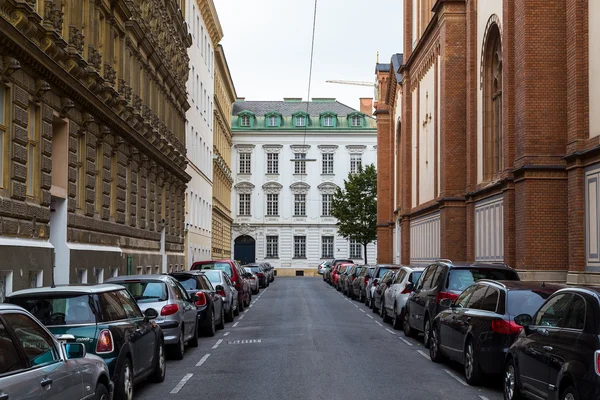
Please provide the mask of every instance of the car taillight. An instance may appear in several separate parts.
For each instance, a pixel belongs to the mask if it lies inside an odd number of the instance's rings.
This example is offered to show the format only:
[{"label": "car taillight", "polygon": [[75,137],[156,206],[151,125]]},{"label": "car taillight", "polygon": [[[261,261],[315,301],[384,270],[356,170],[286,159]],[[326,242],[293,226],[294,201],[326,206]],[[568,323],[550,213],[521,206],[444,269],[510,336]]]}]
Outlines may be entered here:
[{"label": "car taillight", "polygon": [[110,353],[114,351],[114,344],[111,332],[106,329],[101,331],[98,337],[96,349],[96,354],[103,354]]},{"label": "car taillight", "polygon": [[439,292],[436,297],[436,302],[438,303],[442,300],[448,298],[454,300],[460,295],[450,292]]},{"label": "car taillight", "polygon": [[177,313],[179,308],[177,304],[170,304],[163,306],[160,313],[161,316],[168,316]]},{"label": "car taillight", "polygon": [[258,278],[259,277],[263,277],[265,275],[262,273],[257,273]]},{"label": "car taillight", "polygon": [[513,321],[507,321],[502,319],[492,320],[491,328],[493,332],[500,334],[507,334],[505,335],[516,334],[522,330],[522,326],[518,325]]},{"label": "car taillight", "polygon": [[401,292],[401,294],[407,294],[412,292],[412,290],[407,288],[406,286]]},{"label": "car taillight", "polygon": [[221,290],[217,291],[217,293],[218,294],[222,297],[226,297],[226,294],[224,290]]},{"label": "car taillight", "polygon": [[600,350],[597,350],[595,353],[594,362],[595,360],[595,371],[597,375],[600,375]]},{"label": "car taillight", "polygon": [[369,277],[365,277],[364,279],[364,283],[366,286],[369,280]]},{"label": "car taillight", "polygon": [[195,301],[196,306],[202,306],[206,305],[206,301],[207,302],[205,293],[201,292],[197,292],[196,295],[196,303]]}]

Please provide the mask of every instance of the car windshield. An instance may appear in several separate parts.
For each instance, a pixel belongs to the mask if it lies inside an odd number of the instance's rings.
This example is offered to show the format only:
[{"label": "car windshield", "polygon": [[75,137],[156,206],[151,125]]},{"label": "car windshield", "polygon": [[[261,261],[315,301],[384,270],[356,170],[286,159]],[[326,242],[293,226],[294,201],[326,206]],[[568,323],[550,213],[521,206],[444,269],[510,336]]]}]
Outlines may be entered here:
[{"label": "car windshield", "polygon": [[126,287],[138,303],[159,302],[166,301],[168,298],[166,283],[159,281],[128,281],[124,282],[120,282],[119,284]]},{"label": "car windshield", "polygon": [[391,268],[380,268],[378,274],[376,278],[382,278],[385,273],[391,270]]},{"label": "car windshield", "polygon": [[197,290],[198,288],[198,284],[197,280],[193,277],[179,276],[181,277],[175,277],[184,288],[186,290]]},{"label": "car windshield", "polygon": [[198,270],[219,270],[223,271],[228,274],[229,277],[232,277],[233,272],[232,271],[231,265],[228,263],[208,263],[204,264],[199,264],[194,266],[193,269]]},{"label": "car windshield", "polygon": [[518,280],[518,277],[514,271],[507,269],[481,268],[472,268],[470,269],[452,269],[448,277],[447,286],[449,290],[458,291],[462,291],[475,282],[481,279],[502,280]]},{"label": "car windshield", "polygon": [[91,305],[92,301],[89,295],[82,295],[77,294],[73,295],[55,296],[50,297],[45,295],[34,298],[20,297],[10,299],[11,303],[21,306],[30,312],[46,326],[82,324],[96,323],[96,317]]},{"label": "car windshield", "polygon": [[514,316],[521,314],[526,314],[533,316],[545,301],[554,291],[552,290],[509,290],[507,297],[507,314]]},{"label": "car windshield", "polygon": [[208,278],[211,283],[216,284],[220,284],[221,282],[221,275],[220,271],[216,270],[206,270],[208,271],[204,271],[205,276]]}]

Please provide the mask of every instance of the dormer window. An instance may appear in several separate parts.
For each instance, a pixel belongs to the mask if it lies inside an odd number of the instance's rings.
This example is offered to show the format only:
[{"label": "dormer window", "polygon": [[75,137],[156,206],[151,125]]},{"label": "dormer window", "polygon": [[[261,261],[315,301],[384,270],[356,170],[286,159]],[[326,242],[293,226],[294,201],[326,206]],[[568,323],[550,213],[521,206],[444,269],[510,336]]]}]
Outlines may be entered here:
[{"label": "dormer window", "polygon": [[245,110],[238,114],[238,127],[243,128],[249,128],[254,126],[255,118],[255,114],[249,111]]},{"label": "dormer window", "polygon": [[295,122],[296,127],[305,127],[306,125],[306,118],[303,116],[297,116]]},{"label": "dormer window", "polygon": [[364,123],[364,114],[357,112],[353,112],[347,116],[348,121],[348,125],[351,127],[362,127]]},{"label": "dormer window", "polygon": [[333,117],[331,116],[325,116],[323,120],[323,126],[328,127],[333,127],[334,125],[333,121]]},{"label": "dormer window", "polygon": [[266,127],[270,128],[279,127],[282,125],[282,115],[276,112],[270,112],[266,114],[265,115],[265,123]]},{"label": "dormer window", "polygon": [[245,127],[249,127],[250,125],[250,117],[248,115],[244,115],[243,117],[242,115],[240,122],[240,126]]},{"label": "dormer window", "polygon": [[268,118],[268,126],[272,127],[276,127],[277,125],[277,118],[276,116],[272,116]]},{"label": "dormer window", "polygon": [[300,128],[306,127],[310,125],[309,115],[305,112],[301,111],[299,111],[293,114],[292,115],[292,120],[295,127],[302,127]]},{"label": "dormer window", "polygon": [[335,113],[331,112],[323,112],[325,113],[321,113],[320,118],[322,127],[337,127],[337,116]]},{"label": "dormer window", "polygon": [[361,126],[361,117],[359,116],[353,116],[351,119],[351,125],[354,127]]}]

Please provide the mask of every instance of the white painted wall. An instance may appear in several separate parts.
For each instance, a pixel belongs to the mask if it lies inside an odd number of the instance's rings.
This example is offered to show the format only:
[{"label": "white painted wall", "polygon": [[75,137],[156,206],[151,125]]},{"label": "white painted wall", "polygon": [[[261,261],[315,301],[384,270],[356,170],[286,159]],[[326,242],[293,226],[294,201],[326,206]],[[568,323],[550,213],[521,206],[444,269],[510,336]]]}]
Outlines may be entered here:
[{"label": "white painted wall", "polygon": [[600,48],[597,41],[600,36],[600,24],[597,22],[600,21],[600,2],[591,0],[587,2],[588,6],[588,41],[589,39],[588,48],[589,72],[589,127],[590,137],[594,137],[600,135],[600,113],[596,112],[600,107]]},{"label": "white painted wall", "polygon": [[[502,21],[503,10],[502,7],[502,0],[479,0],[477,3],[477,65],[481,67],[482,57],[482,50],[484,39],[485,30],[491,16],[497,15],[500,21]],[[478,70],[479,77],[478,81],[477,112],[477,182],[480,183],[483,181],[483,91],[481,85],[481,69]],[[500,28],[502,32],[502,26]]]},{"label": "white painted wall", "polygon": [[[434,112],[435,106],[435,69],[433,64],[421,80],[419,87],[420,94],[419,103],[419,119],[415,121],[418,125],[419,135],[419,205],[434,199],[434,182],[435,154],[434,149],[435,131],[434,129],[437,117]],[[427,117],[427,122],[424,126],[424,122]]]}]

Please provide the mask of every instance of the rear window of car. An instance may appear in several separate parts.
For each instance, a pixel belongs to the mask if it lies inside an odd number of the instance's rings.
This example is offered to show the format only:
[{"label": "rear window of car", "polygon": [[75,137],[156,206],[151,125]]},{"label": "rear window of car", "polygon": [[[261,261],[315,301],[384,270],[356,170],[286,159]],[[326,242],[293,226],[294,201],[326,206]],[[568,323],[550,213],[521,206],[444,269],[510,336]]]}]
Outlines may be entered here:
[{"label": "rear window of car", "polygon": [[225,272],[228,276],[232,277],[233,272],[232,269],[231,265],[228,263],[207,263],[205,264],[197,264],[193,266],[194,271],[195,270],[220,270]]},{"label": "rear window of car", "polygon": [[382,278],[385,273],[393,269],[391,268],[380,268],[378,272],[378,274],[376,278]]},{"label": "rear window of car", "polygon": [[180,277],[175,277],[179,282],[185,290],[194,290],[198,289],[198,283],[195,277],[185,276],[178,276]]},{"label": "rear window of car", "polygon": [[472,268],[466,269],[460,268],[462,269],[451,269],[447,281],[447,286],[449,290],[458,291],[462,291],[475,282],[481,279],[502,280],[519,280],[518,275],[514,271],[506,269],[482,268]]},{"label": "rear window of car", "polygon": [[208,270],[204,272],[205,276],[208,278],[211,283],[215,284],[219,284],[222,282],[221,279],[221,274],[219,271],[215,270]]},{"label": "rear window of car", "polygon": [[30,312],[46,326],[53,326],[79,324],[96,323],[96,317],[93,310],[92,301],[89,295],[80,295],[76,294],[69,296],[53,296],[49,297],[45,295],[41,298],[37,297],[33,298],[19,297],[10,299],[11,303],[21,306]]},{"label": "rear window of car", "polygon": [[507,314],[514,316],[521,314],[526,314],[533,316],[538,310],[544,302],[554,291],[536,290],[509,290],[507,297]]},{"label": "rear window of car", "polygon": [[119,284],[127,288],[131,294],[138,303],[160,302],[168,300],[168,294],[166,284],[161,281],[131,281],[129,282],[119,282]]}]

